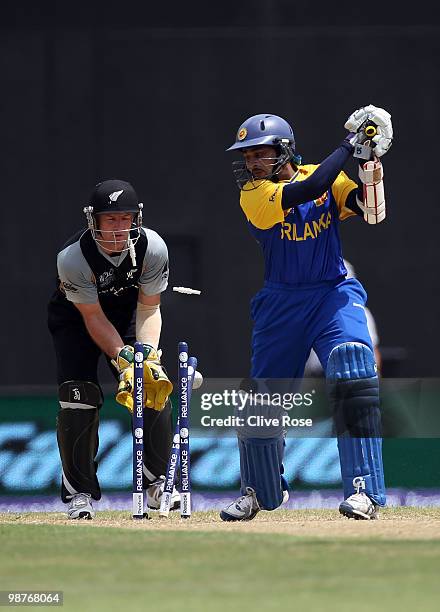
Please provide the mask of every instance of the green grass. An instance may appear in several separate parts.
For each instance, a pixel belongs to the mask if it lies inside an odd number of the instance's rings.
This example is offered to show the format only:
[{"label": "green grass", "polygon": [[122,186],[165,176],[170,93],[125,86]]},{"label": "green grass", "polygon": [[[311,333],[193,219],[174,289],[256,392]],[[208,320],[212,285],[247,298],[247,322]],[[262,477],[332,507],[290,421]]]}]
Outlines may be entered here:
[{"label": "green grass", "polygon": [[166,530],[133,529],[101,526],[97,528],[89,523],[37,525],[16,523],[0,525],[0,589],[64,590],[64,610],[149,610],[156,612],[264,611],[295,610],[299,611],[332,610],[344,611],[377,610],[437,610],[440,596],[440,539],[432,541],[386,539],[365,538],[361,539],[338,538],[338,522],[333,537],[317,538],[268,533],[247,533],[207,530]]}]

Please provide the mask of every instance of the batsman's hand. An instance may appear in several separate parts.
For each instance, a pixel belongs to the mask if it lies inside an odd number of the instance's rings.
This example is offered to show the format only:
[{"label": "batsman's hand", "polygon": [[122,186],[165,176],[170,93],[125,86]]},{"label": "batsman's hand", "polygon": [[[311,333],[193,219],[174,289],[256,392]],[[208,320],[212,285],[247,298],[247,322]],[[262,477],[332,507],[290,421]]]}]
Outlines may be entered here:
[{"label": "batsman's hand", "polygon": [[378,157],[382,156],[391,148],[393,137],[393,128],[391,120],[391,115],[384,109],[372,105],[368,105],[357,110],[350,115],[344,126],[348,131],[361,134],[368,123],[373,123],[377,129],[377,134],[371,139],[374,149],[374,154]]},{"label": "batsman's hand", "polygon": [[145,406],[161,412],[164,407],[173,389],[173,386],[160,362],[160,353],[153,347],[144,343],[143,347],[144,355],[144,378],[145,400]]}]

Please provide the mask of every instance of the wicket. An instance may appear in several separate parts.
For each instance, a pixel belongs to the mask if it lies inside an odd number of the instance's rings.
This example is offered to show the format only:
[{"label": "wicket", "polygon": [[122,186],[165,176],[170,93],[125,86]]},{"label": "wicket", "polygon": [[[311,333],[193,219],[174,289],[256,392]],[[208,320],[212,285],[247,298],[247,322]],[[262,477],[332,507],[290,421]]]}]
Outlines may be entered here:
[{"label": "wicket", "polygon": [[178,378],[179,382],[178,397],[178,414],[171,451],[168,463],[160,509],[160,517],[167,517],[169,513],[171,504],[171,498],[176,478],[176,472],[180,462],[181,518],[189,518],[191,514],[191,488],[190,465],[190,432],[189,415],[193,381],[197,365],[197,358],[188,356],[188,343],[180,342],[178,346]]},{"label": "wicket", "polygon": [[[178,414],[170,456],[168,462],[159,515],[165,518],[169,514],[177,470],[180,465],[181,518],[189,518],[191,514],[190,438],[190,423],[189,419],[191,395],[198,360],[194,357],[188,357],[188,344],[184,342],[178,342]],[[135,353],[134,368],[133,413],[132,419],[133,439],[133,486],[132,490],[133,500],[132,514],[134,519],[149,518],[148,511],[144,503],[143,478],[144,444],[144,356],[142,343],[136,342],[134,346]]]},{"label": "wicket", "polygon": [[133,415],[133,504],[132,513],[134,519],[140,519],[144,518],[144,502],[143,479],[144,441],[144,423],[143,412],[144,408],[143,401],[144,382],[143,369],[144,356],[142,343],[136,342],[134,346],[135,354],[134,364]]}]

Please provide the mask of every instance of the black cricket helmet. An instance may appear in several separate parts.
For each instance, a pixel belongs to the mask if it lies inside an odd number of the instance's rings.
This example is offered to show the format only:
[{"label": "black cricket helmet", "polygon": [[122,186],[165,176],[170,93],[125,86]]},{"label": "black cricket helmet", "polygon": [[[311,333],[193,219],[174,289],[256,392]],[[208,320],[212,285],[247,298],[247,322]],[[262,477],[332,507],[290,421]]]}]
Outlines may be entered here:
[{"label": "black cricket helmet", "polygon": [[90,197],[89,204],[84,208],[84,212],[87,217],[88,227],[92,234],[94,240],[106,246],[116,242],[115,236],[107,237],[103,236],[103,233],[107,234],[110,232],[100,232],[96,217],[100,214],[105,213],[133,213],[133,221],[131,229],[127,231],[127,246],[123,250],[132,250],[140,235],[140,230],[142,226],[142,215],[143,205],[139,200],[135,190],[129,182],[117,179],[111,179],[100,182],[96,185]]}]

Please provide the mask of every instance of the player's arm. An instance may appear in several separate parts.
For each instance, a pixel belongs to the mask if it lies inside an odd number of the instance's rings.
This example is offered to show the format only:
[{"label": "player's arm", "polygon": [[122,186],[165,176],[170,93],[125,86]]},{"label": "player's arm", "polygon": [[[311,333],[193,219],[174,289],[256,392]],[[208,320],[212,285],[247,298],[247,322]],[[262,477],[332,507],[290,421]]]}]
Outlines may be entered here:
[{"label": "player's arm", "polygon": [[283,186],[281,205],[285,211],[293,207],[318,198],[326,191],[330,188],[353,152],[353,146],[348,140],[344,140],[337,149],[324,160],[309,178],[299,182],[290,183]]},{"label": "player's arm", "polygon": [[373,161],[359,162],[359,178],[357,188],[352,191],[347,198],[346,206],[358,215],[362,216],[367,223],[372,224],[377,224],[383,221],[386,216],[386,208],[383,177],[383,167],[381,161],[376,158]]},{"label": "player's arm", "polygon": [[92,304],[88,304],[74,303],[81,314],[85,325],[90,336],[103,352],[112,358],[116,357],[124,345],[123,341],[119,334],[113,325],[108,319],[104,313],[99,302]]},{"label": "player's arm", "polygon": [[138,340],[153,347],[157,350],[160,338],[162,323],[160,304],[160,294],[166,290],[168,284],[169,266],[168,250],[166,244],[159,234],[147,228],[148,245],[143,264],[143,271],[139,280],[139,290],[136,314],[136,336]]},{"label": "player's arm", "polygon": [[346,199],[345,205],[346,209],[359,216],[363,216],[363,212],[359,207],[357,200],[357,198],[362,198],[363,194],[363,190],[362,185],[357,184],[357,187],[353,188],[349,193]]},{"label": "player's arm", "polygon": [[162,321],[160,306],[160,294],[147,295],[141,290],[139,291],[136,315],[136,337],[138,341],[153,346],[156,350],[158,347],[161,333]]}]

